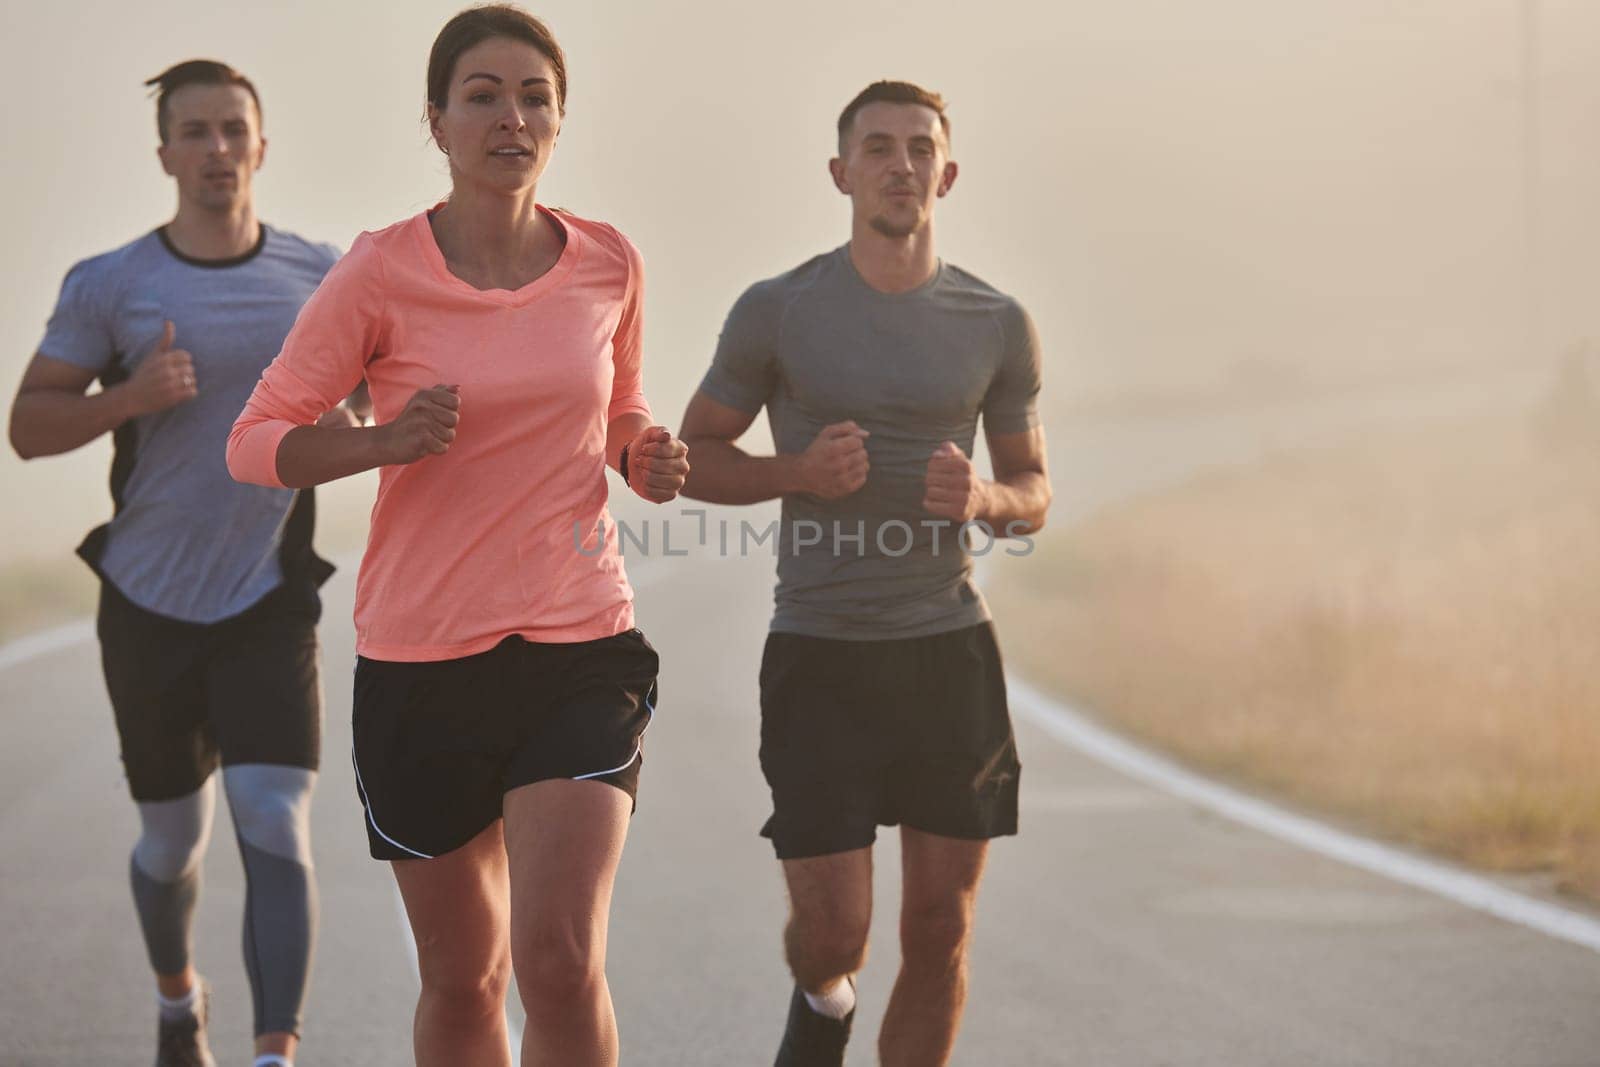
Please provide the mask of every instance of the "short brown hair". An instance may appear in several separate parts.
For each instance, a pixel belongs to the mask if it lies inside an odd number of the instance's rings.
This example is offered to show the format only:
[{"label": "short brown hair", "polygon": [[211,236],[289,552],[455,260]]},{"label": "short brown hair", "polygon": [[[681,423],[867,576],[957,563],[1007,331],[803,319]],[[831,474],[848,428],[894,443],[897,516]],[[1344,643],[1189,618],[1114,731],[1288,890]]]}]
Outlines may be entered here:
[{"label": "short brown hair", "polygon": [[839,151],[843,153],[852,122],[859,111],[870,103],[881,102],[921,105],[929,108],[937,113],[947,142],[950,136],[950,122],[945,110],[946,104],[941,95],[909,82],[885,80],[880,80],[869,85],[847,104],[838,119]]},{"label": "short brown hair", "polygon": [[450,82],[456,63],[464,52],[488,39],[502,37],[525,42],[546,56],[552,66],[556,84],[557,110],[564,113],[567,96],[567,74],[564,53],[550,30],[542,21],[518,7],[508,4],[488,4],[463,10],[448,21],[436,37],[430,52],[427,72],[426,101],[442,111],[446,107]]},{"label": "short brown hair", "polygon": [[258,93],[250,80],[229,65],[216,60],[194,59],[178,63],[142,83],[147,87],[154,87],[158,90],[157,103],[158,132],[163,145],[168,140],[168,109],[169,97],[177,89],[190,85],[236,85],[246,90],[254,102],[259,122],[261,115],[261,106]]}]

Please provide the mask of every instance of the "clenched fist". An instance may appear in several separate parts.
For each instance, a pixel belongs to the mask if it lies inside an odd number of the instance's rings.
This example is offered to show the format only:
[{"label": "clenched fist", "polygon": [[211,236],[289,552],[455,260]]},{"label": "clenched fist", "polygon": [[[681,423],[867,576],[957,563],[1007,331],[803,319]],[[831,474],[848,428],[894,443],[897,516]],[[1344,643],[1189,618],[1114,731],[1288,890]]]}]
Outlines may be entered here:
[{"label": "clenched fist", "polygon": [[836,499],[853,493],[865,484],[870,466],[864,441],[870,434],[851,420],[825,426],[800,456],[799,460],[806,493],[825,499]]},{"label": "clenched fist", "polygon": [[384,465],[408,464],[429,456],[445,453],[455,438],[460,408],[459,385],[438,385],[429,389],[418,390],[395,419],[377,428],[380,438]]},{"label": "clenched fist", "polygon": [[670,431],[661,426],[652,426],[641,432],[628,446],[628,484],[640,498],[656,503],[664,503],[676,497],[684,484],[690,468],[687,458],[688,449],[685,443],[673,437]]},{"label": "clenched fist", "polygon": [[166,320],[159,343],[134,369],[125,385],[135,416],[150,414],[168,409],[197,396],[197,386],[191,354],[174,346],[175,327],[172,321]]},{"label": "clenched fist", "polygon": [[944,441],[931,455],[926,469],[923,508],[934,515],[958,523],[965,523],[980,517],[987,504],[986,488],[966,454],[951,441]]}]

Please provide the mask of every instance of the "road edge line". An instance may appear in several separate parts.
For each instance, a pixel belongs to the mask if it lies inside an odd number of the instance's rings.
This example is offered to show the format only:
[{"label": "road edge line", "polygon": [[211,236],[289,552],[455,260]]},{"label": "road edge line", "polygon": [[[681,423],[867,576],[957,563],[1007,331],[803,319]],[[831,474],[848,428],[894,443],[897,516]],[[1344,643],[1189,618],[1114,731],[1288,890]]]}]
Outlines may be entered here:
[{"label": "road edge line", "polygon": [[1111,768],[1225,818],[1301,848],[1563,941],[1600,952],[1600,920],[1504,887],[1483,876],[1321,823],[1206,777],[1122,737],[1009,672],[1007,678],[1013,709],[1058,741]]}]

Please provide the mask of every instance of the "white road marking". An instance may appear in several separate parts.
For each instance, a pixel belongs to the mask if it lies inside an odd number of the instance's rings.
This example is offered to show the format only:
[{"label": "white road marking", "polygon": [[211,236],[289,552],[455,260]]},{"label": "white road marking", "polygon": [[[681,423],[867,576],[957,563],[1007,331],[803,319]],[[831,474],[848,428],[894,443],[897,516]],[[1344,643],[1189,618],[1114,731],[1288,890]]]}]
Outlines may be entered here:
[{"label": "white road marking", "polygon": [[81,619],[57,627],[29,634],[0,646],[0,672],[42,657],[92,640],[95,636],[95,625],[93,619]]},{"label": "white road marking", "polygon": [[1055,738],[1102,763],[1161,790],[1241,824],[1297,846],[1553,937],[1600,952],[1600,920],[1505,888],[1488,879],[1317,822],[1201,776],[1120,737],[1013,676],[1007,676],[1011,707]]},{"label": "white road marking", "polygon": [[1138,812],[1156,808],[1181,806],[1181,801],[1137,783],[1124,786],[1092,788],[1032,787],[1023,790],[1020,800],[1025,812],[1115,813],[1120,812]]},{"label": "white road marking", "polygon": [[[1206,778],[1106,730],[1081,714],[1010,674],[1008,682],[1012,707],[1055,739],[1140,781],[1283,841],[1538,932],[1600,953],[1600,920],[1511,890],[1490,880],[1315,821]],[[81,620],[0,644],[0,672],[93,639],[94,621]],[[655,584],[670,572],[660,564],[637,566],[629,582],[637,590]],[[402,929],[415,972],[416,950],[396,887]],[[513,1049],[520,1048],[521,1026],[508,1017]]]}]

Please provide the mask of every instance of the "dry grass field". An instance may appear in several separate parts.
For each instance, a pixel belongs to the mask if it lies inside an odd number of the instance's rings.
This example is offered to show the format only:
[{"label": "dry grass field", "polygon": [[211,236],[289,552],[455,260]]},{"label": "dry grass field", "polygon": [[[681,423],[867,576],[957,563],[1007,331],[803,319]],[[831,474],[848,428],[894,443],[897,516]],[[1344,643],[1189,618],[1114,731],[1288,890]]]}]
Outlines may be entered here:
[{"label": "dry grass field", "polygon": [[1505,418],[1389,436],[1339,451],[1282,456],[1254,469],[1216,475],[1111,510],[1077,529],[1046,532],[1035,555],[1005,570],[992,595],[1011,664],[1121,728],[1205,769],[1390,837],[1490,869],[1544,874],[1563,890],[1600,899],[1600,439],[1579,433],[1557,446],[1527,418]]},{"label": "dry grass field", "polygon": [[[1527,418],[1504,418],[1387,436],[1337,451],[1283,455],[1257,468],[1209,476],[1109,511],[1078,528],[1047,530],[1033,556],[997,570],[991,594],[1011,664],[1119,726],[1201,768],[1398,839],[1491,869],[1544,874],[1564,889],[1600,900],[1600,436],[1580,432],[1558,447]],[[0,564],[0,641],[92,612],[97,585],[66,545],[57,559]],[[352,485],[327,494],[318,542],[329,555],[360,546],[372,487]]]}]

